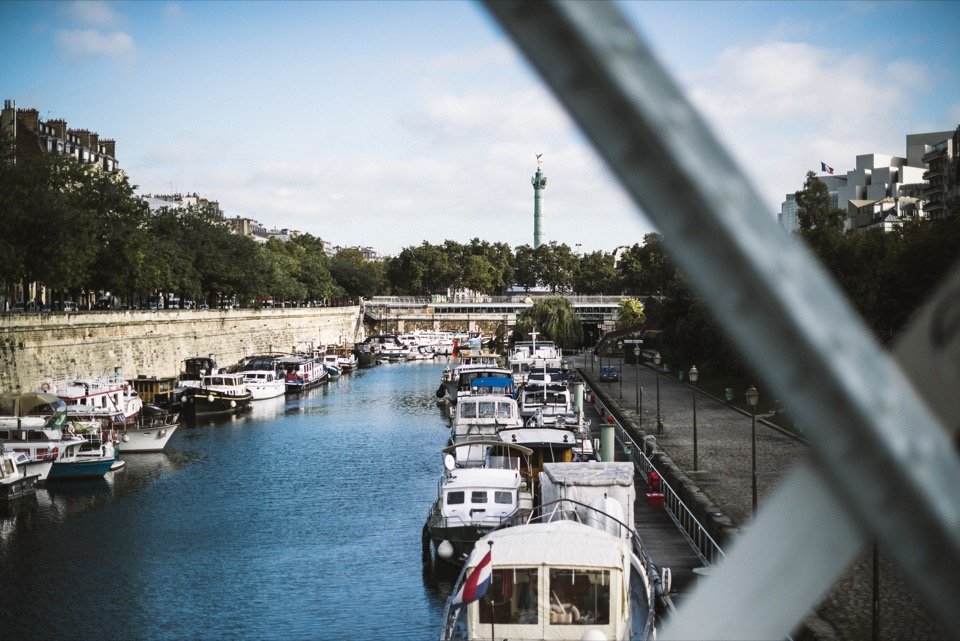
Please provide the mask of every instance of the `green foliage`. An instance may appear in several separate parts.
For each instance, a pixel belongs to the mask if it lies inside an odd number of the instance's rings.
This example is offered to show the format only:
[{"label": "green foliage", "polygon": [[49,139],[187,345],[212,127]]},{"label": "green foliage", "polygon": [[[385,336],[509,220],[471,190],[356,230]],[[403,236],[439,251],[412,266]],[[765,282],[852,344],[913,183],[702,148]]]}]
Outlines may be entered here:
[{"label": "green foliage", "polygon": [[645,324],[646,320],[645,310],[643,302],[636,298],[632,299],[625,299],[619,302],[618,317],[616,323],[616,329],[620,330],[639,327]]},{"label": "green foliage", "polygon": [[521,312],[518,316],[513,335],[515,340],[529,340],[532,332],[537,330],[540,338],[553,341],[562,348],[569,349],[580,347],[583,342],[583,330],[582,325],[571,302],[564,296],[551,296],[537,301],[529,308]]},{"label": "green foliage", "polygon": [[370,261],[366,261],[360,251],[355,249],[346,249],[338,252],[331,261],[330,270],[332,277],[343,290],[346,295],[352,298],[361,296],[369,298],[386,289],[386,275],[383,263]]}]

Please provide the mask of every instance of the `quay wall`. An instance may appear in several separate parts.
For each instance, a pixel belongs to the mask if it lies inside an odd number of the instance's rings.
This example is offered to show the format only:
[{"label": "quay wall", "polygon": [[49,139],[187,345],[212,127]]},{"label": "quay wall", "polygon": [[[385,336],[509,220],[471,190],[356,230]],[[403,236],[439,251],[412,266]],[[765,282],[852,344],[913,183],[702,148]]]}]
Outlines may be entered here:
[{"label": "quay wall", "polygon": [[110,375],[119,369],[126,379],[138,376],[177,376],[181,370],[183,360],[189,357],[212,355],[221,366],[232,365],[245,356],[270,351],[290,351],[295,345],[302,347],[360,342],[365,338],[361,307],[275,309],[126,311],[55,314],[0,314],[0,392],[33,390],[44,379],[68,376],[84,377]]}]

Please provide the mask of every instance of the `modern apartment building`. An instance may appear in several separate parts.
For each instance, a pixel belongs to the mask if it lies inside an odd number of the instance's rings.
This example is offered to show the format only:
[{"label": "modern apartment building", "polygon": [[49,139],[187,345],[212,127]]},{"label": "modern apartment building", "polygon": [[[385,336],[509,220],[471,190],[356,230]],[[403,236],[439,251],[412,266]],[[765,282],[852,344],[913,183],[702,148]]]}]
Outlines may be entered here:
[{"label": "modern apartment building", "polygon": [[[947,176],[954,162],[957,145],[949,140],[958,133],[947,131],[906,135],[906,157],[875,153],[857,155],[855,168],[844,175],[825,175],[819,177],[828,187],[833,206],[848,210],[846,228],[861,231],[873,228],[880,228],[889,231],[909,219],[923,219],[934,216],[929,210],[932,196],[940,194],[945,198],[952,193],[946,185],[950,180]],[[780,221],[784,228],[792,232],[798,230],[797,208],[793,194],[787,194],[781,206]],[[947,211],[946,206],[934,203],[934,211],[939,218]],[[930,187],[928,181],[934,175],[942,185],[939,190]],[[935,169],[929,166],[932,159]]]}]

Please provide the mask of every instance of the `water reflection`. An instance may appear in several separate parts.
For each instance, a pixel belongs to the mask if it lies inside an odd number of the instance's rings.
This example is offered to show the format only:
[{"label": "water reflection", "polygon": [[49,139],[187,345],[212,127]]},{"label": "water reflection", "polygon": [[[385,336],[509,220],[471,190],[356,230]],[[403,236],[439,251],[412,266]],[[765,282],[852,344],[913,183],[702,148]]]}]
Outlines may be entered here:
[{"label": "water reflection", "polygon": [[[128,638],[168,640],[220,638],[373,639],[419,640],[438,637],[440,615],[457,574],[449,568],[423,567],[420,536],[441,469],[438,453],[449,436],[433,395],[442,364],[407,363],[358,371],[296,396],[254,402],[252,409],[240,415],[202,417],[177,429],[163,453],[122,454],[126,467],[97,482],[60,483],[0,512],[0,617],[6,625],[0,638],[35,639],[59,638],[80,639]],[[52,592],[71,595],[69,617],[44,606]]]}]

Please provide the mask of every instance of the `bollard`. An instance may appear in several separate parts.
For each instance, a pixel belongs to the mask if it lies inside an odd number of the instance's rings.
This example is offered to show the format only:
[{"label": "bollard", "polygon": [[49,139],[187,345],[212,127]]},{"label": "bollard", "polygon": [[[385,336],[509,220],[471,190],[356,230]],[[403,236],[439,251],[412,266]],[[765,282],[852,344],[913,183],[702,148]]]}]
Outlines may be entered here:
[{"label": "bollard", "polygon": [[601,425],[600,433],[601,453],[601,460],[605,462],[613,462],[615,459],[615,440],[614,425],[607,423]]},{"label": "bollard", "polygon": [[573,408],[578,419],[578,423],[583,423],[583,411],[584,391],[584,387],[581,381],[572,382],[573,400]]}]

